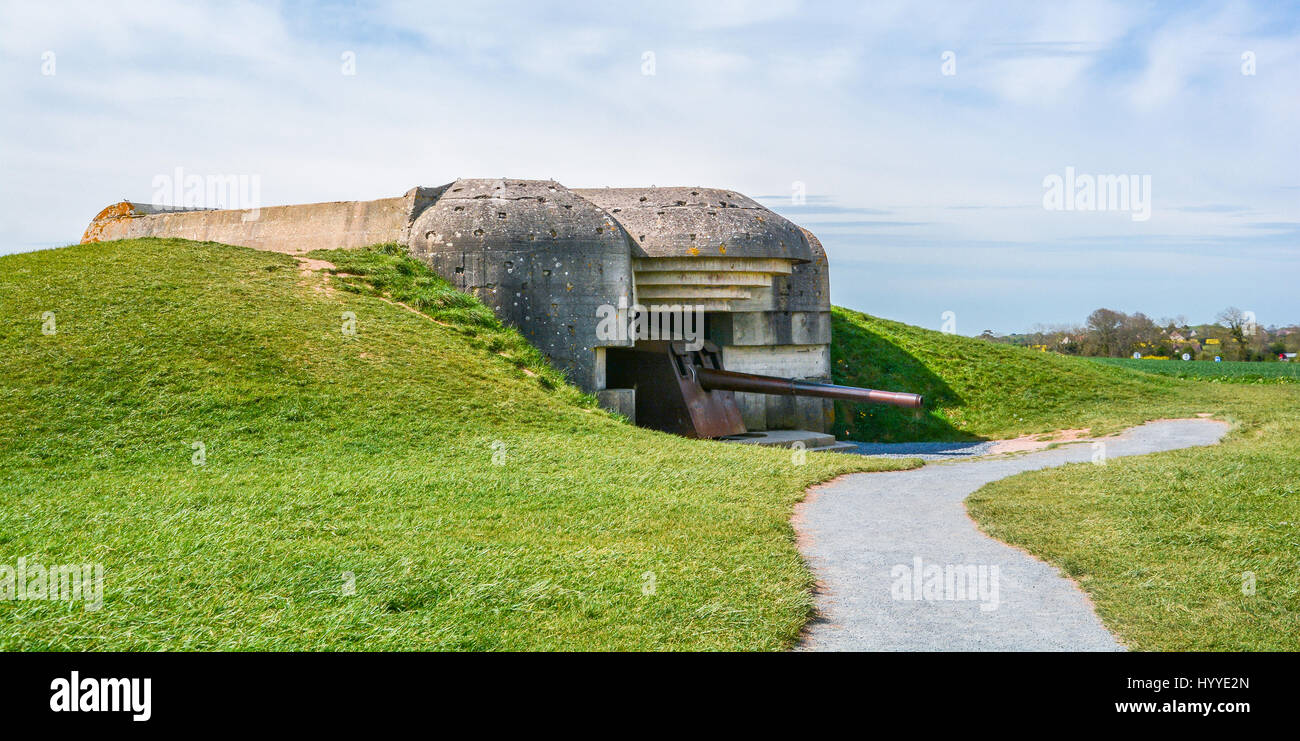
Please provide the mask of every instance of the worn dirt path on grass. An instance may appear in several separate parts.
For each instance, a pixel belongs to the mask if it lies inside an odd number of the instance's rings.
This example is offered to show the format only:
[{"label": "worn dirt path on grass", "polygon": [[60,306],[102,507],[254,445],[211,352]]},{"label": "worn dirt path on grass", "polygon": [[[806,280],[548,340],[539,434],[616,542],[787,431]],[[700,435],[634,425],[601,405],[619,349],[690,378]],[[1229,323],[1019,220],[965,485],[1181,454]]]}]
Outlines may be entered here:
[{"label": "worn dirt path on grass", "polygon": [[[1113,651],[1124,649],[1102,625],[1086,595],[1055,568],[980,532],[965,510],[964,499],[986,483],[1025,471],[1095,460],[1094,440],[1016,456],[948,462],[907,471],[850,475],[813,489],[797,508],[794,520],[800,549],[820,583],[816,596],[819,617],[810,623],[798,650],[951,650],[964,651],[1005,650]],[[1102,440],[1106,458],[1112,458],[1214,444],[1227,432],[1229,425],[1207,419],[1154,421]],[[976,581],[975,599],[909,599],[913,586],[923,598],[927,566],[970,566],[986,568],[982,598]],[[997,566],[997,589],[992,589],[992,566]],[[953,594],[957,597],[957,575],[954,569]],[[916,569],[920,558],[920,582],[912,574]]]}]

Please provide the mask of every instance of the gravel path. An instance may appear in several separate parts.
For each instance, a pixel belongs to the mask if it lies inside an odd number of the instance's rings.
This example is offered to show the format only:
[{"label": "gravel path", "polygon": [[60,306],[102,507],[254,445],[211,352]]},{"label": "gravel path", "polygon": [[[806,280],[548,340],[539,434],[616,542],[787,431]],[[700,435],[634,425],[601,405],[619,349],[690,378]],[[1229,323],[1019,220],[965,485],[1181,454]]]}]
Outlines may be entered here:
[{"label": "gravel path", "polygon": [[820,617],[811,623],[799,650],[1016,650],[1112,651],[1123,649],[1101,624],[1084,593],[1051,566],[979,532],[967,513],[962,500],[985,484],[1024,471],[1094,460],[1101,451],[1107,459],[1216,443],[1229,428],[1225,423],[1201,419],[1152,422],[1096,443],[1092,441],[1016,456],[933,464],[911,471],[850,475],[814,490],[795,512],[800,549],[821,584],[816,596]]},{"label": "gravel path", "polygon": [[921,458],[927,460],[948,460],[979,456],[988,453],[995,443],[993,440],[981,442],[925,442],[903,443],[851,443],[857,447],[852,450],[845,449],[836,452],[893,458]]}]

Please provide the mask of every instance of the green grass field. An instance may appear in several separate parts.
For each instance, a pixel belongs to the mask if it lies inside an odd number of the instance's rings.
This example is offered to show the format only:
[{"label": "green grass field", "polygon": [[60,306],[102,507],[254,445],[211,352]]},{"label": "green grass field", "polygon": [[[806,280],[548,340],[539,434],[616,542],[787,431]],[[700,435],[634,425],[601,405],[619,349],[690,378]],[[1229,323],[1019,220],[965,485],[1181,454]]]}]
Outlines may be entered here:
[{"label": "green grass field", "polygon": [[1146,373],[1165,375],[1188,379],[1224,383],[1252,383],[1259,384],[1282,383],[1300,383],[1300,363],[1294,362],[1194,361],[1138,359],[1126,358],[1089,358],[1094,362],[1121,367]]},{"label": "green grass field", "polygon": [[[0,564],[104,564],[105,600],[97,612],[74,602],[0,601],[0,648],[69,650],[336,649],[780,649],[792,643],[809,614],[811,577],[797,554],[788,517],[807,486],[842,472],[912,465],[817,453],[797,467],[788,452],[682,439],[628,426],[562,382],[517,335],[410,259],[377,251],[336,255],[341,270],[367,277],[341,279],[302,272],[290,256],[168,239],[91,244],[0,258]],[[380,290],[410,301],[423,315],[386,301]],[[355,314],[356,336],[344,335],[344,311]],[[54,312],[54,335],[42,334],[44,312]],[[197,441],[204,445],[205,465],[194,465]]]},{"label": "green grass field", "polygon": [[[797,467],[788,452],[686,440],[628,426],[571,387],[516,333],[392,246],[311,255],[335,263],[337,276],[305,271],[287,255],[177,240],[135,240],[0,257],[0,441],[0,563],[102,563],[106,570],[104,607],[41,601],[0,601],[0,649],[719,649],[774,650],[789,646],[810,614],[812,578],[795,550],[788,516],[808,485],[845,472],[916,465],[817,453]],[[981,489],[968,502],[981,527],[1060,566],[1090,592],[1105,623],[1132,647],[1146,649],[1299,649],[1296,564],[1300,562],[1300,401],[1293,385],[1193,381],[943,334],[836,309],[833,355],[836,382],[926,393],[928,410],[840,409],[840,434],[863,440],[964,440],[1088,427],[1100,435],[1151,419],[1209,413],[1234,423],[1236,431],[1220,446],[1023,474]],[[1254,594],[1241,592],[1247,571],[1256,577]]]}]

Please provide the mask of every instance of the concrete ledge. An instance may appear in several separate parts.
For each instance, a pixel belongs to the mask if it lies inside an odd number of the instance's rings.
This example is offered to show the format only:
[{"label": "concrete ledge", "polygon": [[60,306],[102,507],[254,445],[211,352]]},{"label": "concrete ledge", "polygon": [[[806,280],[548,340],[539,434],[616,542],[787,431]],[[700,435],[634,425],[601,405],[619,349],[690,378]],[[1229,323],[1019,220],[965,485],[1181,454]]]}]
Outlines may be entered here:
[{"label": "concrete ledge", "polygon": [[805,430],[769,430],[758,432],[751,432],[719,438],[721,442],[756,445],[764,447],[792,448],[796,443],[803,443],[807,449],[820,451],[853,449],[855,445],[837,442],[833,435]]},{"label": "concrete ledge", "polygon": [[627,418],[629,422],[636,424],[636,416],[635,389],[599,389],[595,393],[599,406],[608,411],[620,414]]}]

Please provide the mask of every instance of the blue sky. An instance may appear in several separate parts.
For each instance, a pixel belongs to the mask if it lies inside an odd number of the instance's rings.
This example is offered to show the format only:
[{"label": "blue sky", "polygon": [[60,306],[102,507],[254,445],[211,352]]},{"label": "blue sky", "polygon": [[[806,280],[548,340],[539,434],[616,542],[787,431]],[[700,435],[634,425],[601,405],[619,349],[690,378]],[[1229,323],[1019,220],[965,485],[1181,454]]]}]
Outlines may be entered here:
[{"label": "blue sky", "polygon": [[[0,254],[75,242],[94,212],[123,197],[148,201],[158,174],[256,175],[263,205],[382,197],[463,177],[554,178],[569,186],[705,185],[745,192],[818,234],[831,258],[833,301],[877,315],[937,329],[951,310],[963,335],[1080,321],[1097,306],[1207,322],[1229,304],[1254,312],[1263,325],[1300,322],[1300,8],[1284,3],[945,3],[715,2],[703,3],[185,3],[5,3],[0,19]],[[1151,218],[1137,221],[1129,211],[1045,210],[1044,179],[1069,167],[1082,174],[1150,176]],[[344,53],[354,53],[356,75],[341,74]]]}]

